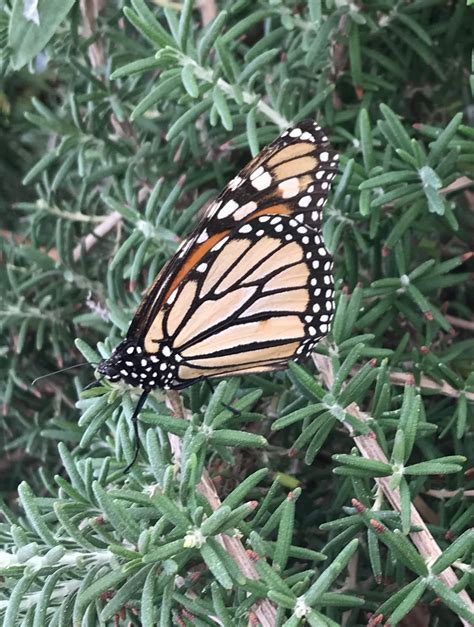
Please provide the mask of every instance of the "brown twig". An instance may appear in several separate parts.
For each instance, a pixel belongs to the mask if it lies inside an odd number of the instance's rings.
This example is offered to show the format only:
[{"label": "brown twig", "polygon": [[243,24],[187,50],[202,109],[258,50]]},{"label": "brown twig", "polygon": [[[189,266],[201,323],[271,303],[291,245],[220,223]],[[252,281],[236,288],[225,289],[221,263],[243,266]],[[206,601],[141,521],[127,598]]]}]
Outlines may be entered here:
[{"label": "brown twig", "polygon": [[474,498],[474,490],[461,490],[463,489],[456,490],[438,489],[440,490],[431,489],[426,491],[427,495],[443,500],[445,499],[454,497],[460,494],[464,497],[470,497]]},{"label": "brown twig", "polygon": [[[105,5],[105,0],[80,0],[80,8],[82,19],[82,23],[83,33],[86,38],[90,38],[94,33],[96,29],[98,15],[100,11]],[[94,69],[103,68],[105,64],[105,56],[104,47],[101,39],[97,39],[89,45],[88,53],[91,64]]]},{"label": "brown twig", "polygon": [[[427,564],[429,566],[443,553],[416,508],[412,504],[410,514],[411,526],[422,530],[410,533],[410,537]],[[375,434],[372,432],[367,435],[356,436],[352,437],[362,456],[367,459],[380,461],[388,463],[386,455],[377,441]],[[331,388],[334,380],[334,376],[330,359],[325,355],[314,354],[313,359],[321,375],[322,380],[327,387]],[[386,499],[396,512],[401,512],[401,503],[399,490],[392,490],[389,485],[389,478],[385,477],[375,478]],[[439,575],[441,581],[452,590],[459,582],[453,569],[449,567]],[[360,410],[357,404],[353,403],[344,409],[349,414],[363,422],[369,422],[369,416]],[[458,594],[464,603],[474,612],[474,605],[466,591],[462,590]],[[461,621],[465,627],[469,627],[469,623],[462,618]]]},{"label": "brown twig", "polygon": [[73,257],[74,261],[79,261],[83,252],[89,251],[97,242],[100,238],[104,236],[118,224],[122,219],[120,212],[114,211],[108,216],[90,233],[83,238],[75,247],[73,251]]},{"label": "brown twig", "polygon": [[474,321],[467,320],[457,317],[450,315],[444,315],[445,319],[453,326],[459,328],[471,331],[474,331]]},{"label": "brown twig", "polygon": [[[462,394],[464,394],[467,400],[474,401],[474,393],[466,391],[459,391],[446,382],[439,383],[423,375],[420,379],[419,386],[422,389],[435,391],[445,396],[457,398]],[[401,373],[395,372],[390,374],[390,381],[395,385],[405,386],[413,382],[414,378],[412,373]]]},{"label": "brown twig", "polygon": [[447,194],[452,192],[456,192],[470,187],[474,185],[474,181],[466,176],[461,176],[449,185],[439,190],[443,194]]},{"label": "brown twig", "polygon": [[[244,576],[249,579],[257,580],[259,577],[247,552],[240,539],[223,534],[219,534],[217,538],[225,548],[234,561],[237,565]],[[262,627],[274,627],[276,618],[276,612],[275,608],[271,602],[265,599],[255,604],[253,611],[259,622]],[[204,469],[198,488],[199,492],[206,498],[213,510],[217,510],[221,502],[214,485],[207,471]],[[176,418],[186,420],[188,417],[180,396],[177,391],[168,391],[166,394],[166,404]],[[181,457],[181,438],[170,435],[170,443],[176,463],[180,463]]]},{"label": "brown twig", "polygon": [[217,14],[217,8],[215,0],[197,0],[197,7],[201,14],[202,26],[206,26],[208,24],[213,21]]}]

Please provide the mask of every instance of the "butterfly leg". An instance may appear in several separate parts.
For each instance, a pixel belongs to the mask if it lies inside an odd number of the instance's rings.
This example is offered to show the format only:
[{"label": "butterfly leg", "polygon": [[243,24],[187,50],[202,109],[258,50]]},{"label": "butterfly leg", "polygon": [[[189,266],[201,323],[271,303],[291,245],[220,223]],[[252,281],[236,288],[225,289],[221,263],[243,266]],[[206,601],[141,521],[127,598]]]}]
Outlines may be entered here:
[{"label": "butterfly leg", "polygon": [[145,390],[141,395],[133,414],[131,420],[133,426],[134,432],[135,452],[132,460],[124,470],[124,474],[128,473],[136,461],[140,450],[140,441],[138,427],[138,417],[145,403],[149,393],[149,390]]},{"label": "butterfly leg", "polygon": [[224,408],[229,410],[235,416],[239,416],[241,415],[241,411],[239,409],[235,408],[227,403],[221,402],[221,404]]},{"label": "butterfly leg", "polygon": [[[241,411],[222,401],[221,400],[221,405],[226,409],[230,411],[236,416],[240,416],[241,415]],[[214,387],[209,380],[206,377],[205,382],[208,386],[210,389],[212,394],[214,393],[215,389]]]},{"label": "butterfly leg", "polygon": [[84,391],[98,387],[101,385],[101,381],[106,377],[102,376],[97,380],[95,380],[90,383],[83,388],[83,392]]}]

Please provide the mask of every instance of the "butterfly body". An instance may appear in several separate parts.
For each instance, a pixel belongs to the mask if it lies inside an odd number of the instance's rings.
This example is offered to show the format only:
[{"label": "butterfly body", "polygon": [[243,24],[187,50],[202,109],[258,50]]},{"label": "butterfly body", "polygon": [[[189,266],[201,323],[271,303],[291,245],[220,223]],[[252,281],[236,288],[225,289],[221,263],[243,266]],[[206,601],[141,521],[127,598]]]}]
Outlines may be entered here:
[{"label": "butterfly body", "polygon": [[337,168],[337,160],[322,130],[313,121],[306,121],[287,131],[265,149],[232,180],[208,210],[202,221],[160,273],[146,294],[130,326],[127,337],[99,367],[99,372],[113,381],[121,380],[149,391],[154,388],[180,389],[204,378],[264,372],[285,368],[288,360],[308,356],[317,341],[328,333],[334,309],[333,294],[332,259],[324,244],[321,231],[322,209]]}]

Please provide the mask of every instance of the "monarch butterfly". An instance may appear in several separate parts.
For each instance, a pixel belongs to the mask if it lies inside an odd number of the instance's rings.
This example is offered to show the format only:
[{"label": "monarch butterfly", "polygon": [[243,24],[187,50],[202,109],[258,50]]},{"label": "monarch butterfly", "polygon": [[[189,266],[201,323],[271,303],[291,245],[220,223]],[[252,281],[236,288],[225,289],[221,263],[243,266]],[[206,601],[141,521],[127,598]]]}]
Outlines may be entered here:
[{"label": "monarch butterfly", "polygon": [[289,360],[308,356],[317,341],[327,334],[334,311],[333,263],[322,239],[321,218],[333,178],[336,174],[338,157],[331,148],[323,130],[311,119],[287,130],[261,151],[227,186],[210,206],[201,221],[158,275],[146,293],[132,321],[125,340],[117,346],[110,357],[99,365],[98,371],[111,381],[123,380],[144,390],[135,414],[135,420],[149,392],[152,388],[181,389],[203,379],[271,371],[284,368]]}]

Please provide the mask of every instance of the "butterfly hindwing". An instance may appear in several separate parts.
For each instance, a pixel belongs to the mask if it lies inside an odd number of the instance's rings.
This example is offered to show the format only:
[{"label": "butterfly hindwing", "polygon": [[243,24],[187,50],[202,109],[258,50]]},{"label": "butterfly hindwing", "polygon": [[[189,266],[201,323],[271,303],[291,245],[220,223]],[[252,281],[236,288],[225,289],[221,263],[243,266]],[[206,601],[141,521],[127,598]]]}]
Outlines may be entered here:
[{"label": "butterfly hindwing", "polygon": [[209,251],[162,307],[144,339],[144,349],[148,354],[163,353],[168,357],[169,368],[164,377],[165,386],[180,387],[206,376],[220,376],[268,370],[282,367],[287,360],[306,355],[320,338],[327,334],[333,309],[332,261],[318,232],[287,216],[260,216],[233,231],[225,245]]}]

